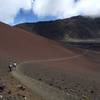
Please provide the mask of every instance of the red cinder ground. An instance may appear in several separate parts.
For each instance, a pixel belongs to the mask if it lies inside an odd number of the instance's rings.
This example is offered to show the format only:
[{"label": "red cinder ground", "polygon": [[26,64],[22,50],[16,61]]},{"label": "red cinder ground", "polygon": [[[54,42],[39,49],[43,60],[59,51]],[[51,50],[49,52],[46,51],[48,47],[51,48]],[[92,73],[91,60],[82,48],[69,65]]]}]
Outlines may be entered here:
[{"label": "red cinder ground", "polygon": [[[2,23],[0,23],[0,58],[6,58],[9,64],[9,61],[13,62],[15,60],[20,62],[21,63],[26,62],[20,70],[28,76],[35,78],[35,77],[39,79],[40,78],[45,82],[49,83],[47,84],[52,84],[49,82],[52,82],[53,86],[59,87],[63,89],[68,87],[73,88],[73,85],[67,85],[74,82],[75,84],[80,81],[80,85],[82,82],[82,86],[81,84],[80,87],[85,86],[85,88],[87,88],[90,83],[92,88],[94,85],[92,82],[94,79],[94,82],[99,84],[100,82],[99,78],[100,66],[100,54],[98,50],[98,52],[90,51],[92,50],[80,49],[76,48],[75,52],[73,49],[61,46],[62,45],[53,41],[40,36],[35,34],[32,34],[21,29],[14,27],[9,26]],[[59,79],[57,78],[60,78],[59,73],[62,73],[64,76]],[[98,90],[100,90],[100,89],[99,85],[94,84],[98,87]],[[96,97],[99,92],[95,89],[95,91],[97,91],[95,95],[96,95]],[[57,82],[58,86],[54,85],[57,84],[53,82],[58,81]],[[62,84],[62,79],[65,82],[63,83]],[[87,86],[86,83],[86,82],[89,83]],[[76,83],[73,81],[77,80]],[[84,81],[81,80],[83,79]],[[78,93],[80,92],[75,92]],[[52,80],[53,77],[53,81]],[[84,86],[83,84],[84,82]]]}]

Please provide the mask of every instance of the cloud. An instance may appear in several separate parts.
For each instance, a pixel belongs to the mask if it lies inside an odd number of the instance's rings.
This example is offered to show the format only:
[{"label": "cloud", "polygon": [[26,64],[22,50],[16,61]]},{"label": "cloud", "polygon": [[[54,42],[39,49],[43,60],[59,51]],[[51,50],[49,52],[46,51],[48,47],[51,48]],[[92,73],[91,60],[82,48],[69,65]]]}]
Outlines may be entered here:
[{"label": "cloud", "polygon": [[[100,17],[100,0],[4,0],[0,0],[0,21],[10,24],[13,24],[14,20],[14,19],[20,10],[21,9],[26,10],[24,11],[31,10],[32,10],[35,16],[37,16],[39,18],[43,18],[43,19],[48,16],[52,17],[51,16],[56,17],[56,19],[63,18],[61,19],[66,18],[79,15],[95,17]],[[33,1],[33,3],[31,2]],[[31,5],[33,4],[33,6]]]},{"label": "cloud", "polygon": [[45,16],[43,17],[48,16],[56,16],[58,18],[68,18],[68,17],[80,15],[87,16],[97,17],[100,16],[100,0],[35,0],[33,8],[33,12],[38,16]]},{"label": "cloud", "polygon": [[16,15],[19,11],[21,8],[25,10],[27,10],[31,9],[31,0],[0,0],[0,21],[7,23],[8,23],[12,24]]},{"label": "cloud", "polygon": [[74,0],[35,0],[33,8],[33,12],[38,16],[55,16],[59,18],[69,17],[73,15],[78,15],[78,13],[75,9],[74,11],[74,4],[75,6],[74,2],[75,4]]},{"label": "cloud", "polygon": [[79,14],[83,15],[84,16],[98,17],[100,17],[100,0],[80,0],[77,4],[76,8],[80,10]]}]

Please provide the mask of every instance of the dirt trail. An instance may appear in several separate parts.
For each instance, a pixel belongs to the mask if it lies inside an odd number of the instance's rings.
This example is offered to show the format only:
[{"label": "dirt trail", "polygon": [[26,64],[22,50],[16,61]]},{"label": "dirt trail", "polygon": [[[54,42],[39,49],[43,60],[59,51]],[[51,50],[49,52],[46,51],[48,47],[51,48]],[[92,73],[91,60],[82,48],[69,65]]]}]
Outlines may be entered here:
[{"label": "dirt trail", "polygon": [[[77,55],[69,57],[60,58],[50,59],[34,60],[29,61],[25,61],[21,63],[17,66],[17,70],[14,72],[12,72],[13,76],[17,78],[19,80],[30,89],[34,92],[32,93],[39,95],[40,99],[41,100],[80,100],[80,98],[74,94],[74,95],[67,93],[63,92],[65,91],[60,90],[57,88],[53,86],[51,86],[42,81],[42,82],[30,77],[29,77],[19,69],[22,67],[25,67],[23,66],[28,64],[26,63],[34,63],[32,64],[37,63],[45,63],[54,62],[59,61],[57,62],[62,61],[73,60],[77,58],[79,58],[83,56],[83,54],[81,55]],[[88,52],[92,52],[93,51],[86,50],[84,53],[85,56],[86,54],[87,56]],[[98,53],[97,51],[96,53]],[[87,98],[86,100],[88,100]]]},{"label": "dirt trail", "polygon": [[19,70],[21,66],[21,65],[31,62],[29,63],[43,62],[47,62],[58,61],[67,60],[74,59],[83,55],[77,55],[75,56],[69,57],[59,58],[53,59],[39,60],[28,61],[21,63],[17,66],[17,70],[14,72],[12,72],[13,76],[20,80],[21,82],[33,91],[33,93],[35,93],[39,94],[39,95],[41,99],[39,100],[66,100],[66,99],[70,100],[68,99],[73,100],[79,100],[79,98],[77,96],[73,95],[67,94],[63,91],[60,91],[58,88],[49,86],[48,84],[38,81],[29,77],[25,75]]},{"label": "dirt trail", "polygon": [[59,58],[49,59],[37,60],[25,61],[19,64],[19,65],[27,63],[36,63],[49,62],[61,61],[74,59],[82,56],[83,55],[74,55],[76,56],[67,57]]}]

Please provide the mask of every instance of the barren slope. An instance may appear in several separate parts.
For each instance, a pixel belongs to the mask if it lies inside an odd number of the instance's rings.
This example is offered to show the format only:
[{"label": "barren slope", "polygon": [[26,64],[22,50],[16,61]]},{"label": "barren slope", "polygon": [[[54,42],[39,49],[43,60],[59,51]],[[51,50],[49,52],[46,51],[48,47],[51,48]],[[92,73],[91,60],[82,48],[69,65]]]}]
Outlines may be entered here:
[{"label": "barren slope", "polygon": [[[21,61],[21,65],[19,65],[19,69],[23,75],[25,75],[28,77],[33,78],[37,80],[42,81],[48,84],[61,90],[61,91],[65,91],[66,94],[68,89],[68,93],[72,93],[83,96],[83,94],[86,96],[89,96],[90,99],[91,100],[97,100],[92,98],[97,97],[99,98],[100,94],[100,88],[99,83],[100,85],[100,78],[99,80],[100,74],[99,76],[100,70],[100,55],[99,51],[97,52],[86,50],[76,48],[75,50],[70,48],[65,48],[57,43],[53,41],[37,35],[36,34],[32,34],[23,30],[19,29],[20,28],[11,27],[2,23],[0,23],[0,57],[6,57],[12,61],[15,59],[19,61]],[[47,90],[45,88],[40,91],[44,91],[44,94],[47,93],[43,90]],[[29,82],[31,81],[25,80]],[[85,91],[84,89],[86,89],[86,93]],[[84,93],[82,94],[79,93]],[[88,100],[89,100],[89,99],[85,99]],[[100,100],[100,99],[96,99],[99,100]]]},{"label": "barren slope", "polygon": [[60,20],[52,21],[41,22],[35,23],[26,23],[17,25],[17,27],[23,28],[25,30],[32,32],[36,32],[36,33],[49,38],[52,39],[59,40],[63,40],[67,41],[69,39],[78,39],[76,40],[81,39],[85,40],[88,39],[93,39],[100,38],[100,18],[94,18],[96,19],[86,17],[78,16],[74,17]]},{"label": "barren slope", "polygon": [[[24,84],[26,83],[28,87],[32,89],[33,91],[36,90],[42,97],[47,98],[49,98],[45,100],[67,100],[65,99],[72,100],[82,100],[80,99],[87,100],[100,100],[100,73],[100,67],[99,69],[100,63],[100,54],[99,52],[87,51],[88,52],[83,51],[85,52],[84,55],[78,55],[70,57],[55,59],[36,60],[28,61],[23,62],[18,66],[17,75],[15,74],[16,77],[21,80]],[[77,98],[77,99],[74,98],[78,97]],[[59,92],[60,90],[60,94]],[[68,99],[69,98],[71,99]]]},{"label": "barren slope", "polygon": [[0,54],[4,56],[5,55],[7,55],[11,57],[18,58],[26,60],[36,59],[40,59],[55,58],[64,57],[72,55],[73,55],[75,54],[68,50],[67,50],[61,46],[60,46],[56,43],[50,40],[37,35],[26,32],[18,28],[11,27],[2,23],[0,23]]}]

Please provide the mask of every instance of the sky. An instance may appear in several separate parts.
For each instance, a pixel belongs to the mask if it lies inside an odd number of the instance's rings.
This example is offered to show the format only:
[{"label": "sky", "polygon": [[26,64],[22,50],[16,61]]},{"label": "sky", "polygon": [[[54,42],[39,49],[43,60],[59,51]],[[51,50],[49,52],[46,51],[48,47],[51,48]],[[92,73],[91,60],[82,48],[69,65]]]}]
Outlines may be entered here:
[{"label": "sky", "polygon": [[51,20],[62,19],[71,17],[80,15],[85,16],[89,16],[94,18],[96,17],[100,17],[100,0],[0,0],[0,21],[10,25],[15,25],[20,23],[29,22],[33,22],[44,21]]}]

